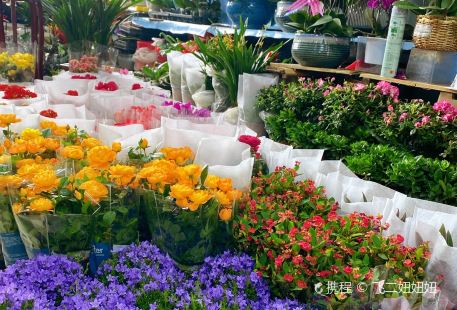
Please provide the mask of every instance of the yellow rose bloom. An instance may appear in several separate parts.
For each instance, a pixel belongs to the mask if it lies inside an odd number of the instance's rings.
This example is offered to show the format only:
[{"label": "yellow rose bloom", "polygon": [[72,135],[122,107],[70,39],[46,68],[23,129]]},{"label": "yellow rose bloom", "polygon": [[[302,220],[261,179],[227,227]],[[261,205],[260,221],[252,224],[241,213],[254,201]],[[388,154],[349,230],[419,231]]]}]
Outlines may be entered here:
[{"label": "yellow rose bloom", "polygon": [[112,150],[117,153],[121,151],[122,149],[121,143],[117,142],[113,142],[112,145]]},{"label": "yellow rose bloom", "polygon": [[18,188],[22,182],[22,178],[19,177],[15,175],[0,175],[0,193],[6,194],[8,188]]},{"label": "yellow rose bloom", "polygon": [[172,186],[171,187],[170,196],[176,199],[177,200],[181,200],[189,198],[193,193],[194,192],[193,188],[192,188],[189,186],[181,184],[176,184]]},{"label": "yellow rose bloom", "polygon": [[219,213],[219,218],[223,221],[228,221],[232,219],[232,209],[228,208],[222,208]]},{"label": "yellow rose bloom", "polygon": [[49,138],[45,138],[44,142],[44,146],[46,149],[47,150],[51,151],[55,151],[60,148],[60,141],[55,139]]},{"label": "yellow rose bloom", "polygon": [[227,192],[226,193],[227,197],[233,202],[233,201],[237,201],[237,200],[241,199],[242,195],[242,192],[239,190],[231,190]]},{"label": "yellow rose bloom", "polygon": [[21,119],[17,118],[15,114],[0,114],[0,127],[6,127],[14,123],[16,123],[21,121]]},{"label": "yellow rose bloom", "polygon": [[129,185],[132,181],[134,179],[136,170],[135,167],[123,165],[116,165],[109,168],[109,176],[111,180],[115,183],[120,186],[125,186]]},{"label": "yellow rose bloom", "polygon": [[34,188],[36,192],[49,192],[53,190],[58,186],[60,181],[57,177],[55,171],[51,170],[44,170],[34,175],[32,179],[32,183],[34,184]]},{"label": "yellow rose bloom", "polygon": [[37,137],[30,140],[28,140],[27,143],[27,151],[28,153],[35,154],[42,153],[46,151],[46,149],[44,145],[45,143],[45,139],[42,137]]},{"label": "yellow rose bloom", "polygon": [[37,174],[43,170],[47,169],[51,169],[49,165],[45,165],[39,164],[33,163],[35,164],[31,164],[25,165],[19,168],[17,172],[17,175],[22,178],[30,181]]},{"label": "yellow rose bloom", "polygon": [[168,148],[163,148],[159,151],[164,154],[165,158],[166,159],[175,161],[177,165],[183,165],[187,162],[193,159],[194,155],[192,150],[188,147],[175,148],[167,147]]},{"label": "yellow rose bloom", "polygon": [[51,121],[41,121],[40,124],[40,128],[45,129],[49,129],[53,130],[57,128],[57,124],[55,122]]},{"label": "yellow rose bloom", "polygon": [[24,140],[20,139],[16,139],[11,145],[9,148],[9,153],[12,154],[21,154],[27,152],[27,142]]},{"label": "yellow rose bloom", "polygon": [[69,159],[80,160],[84,158],[84,152],[81,146],[66,146],[62,151],[62,156],[65,158]]},{"label": "yellow rose bloom", "polygon": [[212,175],[208,175],[204,183],[204,185],[206,188],[213,189],[217,189],[218,187],[219,182],[220,178],[217,176]]},{"label": "yellow rose bloom", "polygon": [[6,164],[11,162],[11,156],[6,154],[4,154],[0,156],[0,164]]},{"label": "yellow rose bloom", "polygon": [[39,198],[35,199],[31,202],[29,207],[31,211],[41,212],[48,211],[52,211],[54,208],[53,202],[50,200],[46,198]]},{"label": "yellow rose bloom", "polygon": [[26,128],[28,129],[23,130],[21,134],[21,138],[26,141],[34,139],[41,136],[41,131],[36,129]]},{"label": "yellow rose bloom", "polygon": [[97,169],[107,169],[111,162],[113,162],[116,158],[116,153],[106,146],[97,146],[90,149],[87,154],[87,159],[90,166]]},{"label": "yellow rose bloom", "polygon": [[202,190],[195,190],[191,195],[189,198],[192,203],[200,206],[208,202],[212,197],[212,196],[208,191]]},{"label": "yellow rose bloom", "polygon": [[57,126],[54,128],[52,128],[52,134],[56,136],[61,137],[67,135],[68,131],[68,127],[66,126]]},{"label": "yellow rose bloom", "polygon": [[30,199],[34,198],[38,195],[37,194],[32,188],[28,187],[24,188],[21,188],[19,192],[19,196],[23,199],[22,200],[26,201]]},{"label": "yellow rose bloom", "polygon": [[178,179],[179,183],[186,184],[190,186],[194,186],[199,183],[202,170],[201,166],[193,164],[192,165],[188,165],[183,167],[178,167],[177,171],[178,173]]},{"label": "yellow rose bloom", "polygon": [[222,191],[227,192],[233,189],[232,182],[232,180],[228,178],[221,178],[218,183],[218,188]]},{"label": "yellow rose bloom", "polygon": [[187,199],[180,199],[176,200],[176,205],[181,208],[189,208],[191,204],[190,203]]},{"label": "yellow rose bloom", "polygon": [[91,137],[84,139],[81,144],[81,146],[87,149],[91,149],[97,146],[101,146],[102,145],[101,141],[95,138]]},{"label": "yellow rose bloom", "polygon": [[223,192],[221,191],[217,191],[215,194],[216,199],[217,199],[220,204],[225,206],[227,205],[231,205],[232,202],[231,201],[227,195]]},{"label": "yellow rose bloom", "polygon": [[140,139],[139,143],[139,147],[143,149],[146,149],[148,146],[148,140],[144,138],[143,138],[141,139]]},{"label": "yellow rose bloom", "polygon": [[79,180],[83,180],[86,178],[89,180],[94,180],[98,177],[101,176],[101,172],[91,167],[85,167],[79,171],[74,177]]},{"label": "yellow rose bloom", "polygon": [[97,203],[102,199],[107,197],[109,192],[108,193],[108,188],[103,184],[98,181],[94,180],[90,180],[85,182],[79,187],[80,190],[84,190],[84,200],[86,201],[90,201],[94,203]]}]

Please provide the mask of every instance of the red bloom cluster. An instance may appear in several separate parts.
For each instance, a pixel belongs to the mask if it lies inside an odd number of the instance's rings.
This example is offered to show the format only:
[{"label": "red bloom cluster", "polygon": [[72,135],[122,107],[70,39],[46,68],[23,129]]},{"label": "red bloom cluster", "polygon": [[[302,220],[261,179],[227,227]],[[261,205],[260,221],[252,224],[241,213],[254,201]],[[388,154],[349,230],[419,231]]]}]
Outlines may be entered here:
[{"label": "red bloom cluster", "polygon": [[1,87],[4,92],[3,100],[4,99],[25,99],[36,98],[37,94],[33,92],[26,89],[25,87],[16,85],[6,85],[6,87]]},{"label": "red bloom cluster", "polygon": [[98,71],[97,66],[98,66],[96,57],[84,55],[79,60],[77,59],[71,59],[69,62],[69,71],[72,72],[78,73],[91,72],[96,72]]},{"label": "red bloom cluster", "polygon": [[[244,249],[257,255],[256,268],[258,273],[269,278],[280,291],[289,292],[294,295],[301,291],[304,297],[314,294],[314,284],[334,282],[340,283],[347,282],[355,283],[372,280],[375,275],[374,269],[378,266],[383,266],[392,271],[386,282],[404,281],[415,282],[423,280],[425,276],[424,270],[429,254],[427,243],[415,248],[403,246],[404,237],[398,235],[385,238],[381,232],[387,227],[381,224],[381,218],[358,213],[342,216],[337,213],[338,205],[334,200],[325,197],[323,188],[315,186],[314,181],[295,182],[297,167],[294,169],[279,168],[271,175],[255,177],[250,195],[246,195],[240,206],[240,211],[236,218],[235,235]],[[329,293],[327,297],[337,304],[350,296],[336,295]]]},{"label": "red bloom cluster", "polygon": [[82,79],[93,80],[97,79],[97,77],[93,75],[89,74],[84,74],[86,75],[74,75],[70,78],[73,79]]},{"label": "red bloom cluster", "polygon": [[42,116],[50,118],[57,118],[58,114],[54,110],[50,109],[46,109],[48,110],[44,110],[39,113]]},{"label": "red bloom cluster", "polygon": [[99,82],[95,87],[96,90],[105,91],[115,91],[119,89],[118,85],[113,81],[111,81],[106,83],[102,82]]},{"label": "red bloom cluster", "polygon": [[66,93],[66,95],[71,96],[79,96],[79,94],[77,90],[68,90]]},{"label": "red bloom cluster", "polygon": [[140,85],[142,84],[136,83],[132,85],[131,90],[138,90],[144,88]]},{"label": "red bloom cluster", "polygon": [[259,147],[261,143],[260,139],[258,137],[247,135],[241,135],[238,140],[243,143],[248,144],[254,152],[257,152]]}]

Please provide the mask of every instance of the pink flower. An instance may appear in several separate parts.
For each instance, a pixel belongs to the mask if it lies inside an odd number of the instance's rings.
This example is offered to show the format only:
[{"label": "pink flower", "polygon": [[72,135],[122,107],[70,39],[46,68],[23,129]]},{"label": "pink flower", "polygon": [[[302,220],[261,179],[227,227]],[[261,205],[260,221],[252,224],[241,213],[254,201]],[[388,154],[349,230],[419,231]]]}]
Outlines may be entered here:
[{"label": "pink flower", "polygon": [[292,282],[294,279],[294,277],[293,276],[289,274],[285,274],[284,276],[284,280],[288,282]]},{"label": "pink flower", "polygon": [[305,250],[303,251],[307,251],[309,252],[312,248],[311,244],[307,242],[302,241],[302,242],[299,243],[301,249]]},{"label": "pink flower", "polygon": [[401,114],[399,118],[400,123],[401,122],[407,118],[408,117],[408,113],[405,112]]},{"label": "pink flower", "polygon": [[308,7],[308,12],[311,11],[311,15],[314,16],[318,14],[322,15],[323,17],[324,13],[324,5],[321,1],[317,0],[296,0],[287,10],[288,14],[290,14]]},{"label": "pink flower", "polygon": [[424,116],[422,119],[422,125],[425,125],[429,123],[430,121],[430,116]]},{"label": "pink flower", "polygon": [[423,125],[422,124],[421,122],[417,122],[414,124],[415,128],[419,128]]},{"label": "pink flower", "polygon": [[394,112],[394,109],[392,105],[388,105],[388,111],[392,112],[393,110]]},{"label": "pink flower", "polygon": [[403,266],[410,267],[414,267],[415,265],[416,264],[412,262],[411,259],[406,259],[403,264],[405,265]]},{"label": "pink flower", "polygon": [[353,88],[354,91],[360,91],[358,92],[364,91],[367,87],[367,85],[363,83],[356,83]]},{"label": "pink flower", "polygon": [[323,96],[325,97],[329,95],[330,94],[330,90],[327,90],[323,92]]},{"label": "pink flower", "polygon": [[120,69],[119,72],[121,75],[128,75],[129,74],[129,70],[125,68],[124,69]]},{"label": "pink flower", "polygon": [[324,85],[325,81],[321,78],[320,79],[319,78],[317,82],[318,86],[318,87],[322,87]]}]

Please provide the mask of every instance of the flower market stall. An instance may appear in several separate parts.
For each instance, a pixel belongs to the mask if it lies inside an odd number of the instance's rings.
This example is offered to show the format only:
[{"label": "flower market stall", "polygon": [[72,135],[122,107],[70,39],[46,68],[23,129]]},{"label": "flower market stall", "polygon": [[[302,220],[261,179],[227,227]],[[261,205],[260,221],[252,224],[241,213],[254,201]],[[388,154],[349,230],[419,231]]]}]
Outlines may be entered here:
[{"label": "flower market stall", "polygon": [[[376,309],[453,309],[457,308],[457,112],[451,85],[437,85],[434,78],[413,86],[443,91],[440,96],[430,92],[419,98],[418,93],[398,86],[414,82],[391,76],[390,71],[400,72],[405,48],[403,24],[415,19],[405,13],[410,10],[418,15],[410,63],[420,53],[446,53],[449,68],[453,66],[452,37],[431,52],[424,25],[432,25],[431,36],[452,24],[455,4],[432,2],[426,7],[407,2],[371,1],[367,3],[304,1],[170,1],[86,0],[76,1],[42,0],[46,23],[43,68],[46,78],[37,75],[40,55],[21,40],[32,25],[13,1],[14,13],[25,19],[11,46],[0,53],[0,255],[0,309]],[[147,10],[152,22],[169,29],[159,38],[140,40],[127,68],[121,65],[124,56],[119,51],[127,25],[133,25],[136,18],[148,23]],[[370,43],[384,41],[381,60],[370,63]],[[299,64],[282,64],[286,50]],[[278,25],[263,31],[256,29],[274,19]],[[196,32],[190,39],[182,35],[187,32]],[[214,18],[224,24],[210,25]],[[358,32],[363,39],[352,40]],[[366,9],[370,18],[361,17]]]}]

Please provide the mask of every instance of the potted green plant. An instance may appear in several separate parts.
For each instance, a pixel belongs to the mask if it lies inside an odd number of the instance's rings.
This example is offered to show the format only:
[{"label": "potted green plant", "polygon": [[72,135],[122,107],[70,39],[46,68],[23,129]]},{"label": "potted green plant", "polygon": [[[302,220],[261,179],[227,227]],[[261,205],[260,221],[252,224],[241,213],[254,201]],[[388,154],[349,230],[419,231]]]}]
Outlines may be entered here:
[{"label": "potted green plant", "polygon": [[394,5],[402,9],[410,10],[417,15],[417,21],[413,36],[413,40],[417,48],[439,51],[457,51],[457,1],[437,0],[429,0],[428,5],[424,6],[420,6],[412,2],[406,1],[397,1]]},{"label": "potted green plant", "polygon": [[327,67],[336,67],[341,64],[348,58],[350,50],[350,38],[352,35],[352,28],[346,24],[346,19],[344,14],[337,6],[330,6],[325,10],[323,3],[318,0],[299,0],[288,10],[299,10],[289,16],[293,22],[286,24],[299,30],[295,36],[292,47],[292,55],[295,61],[304,66]]}]

